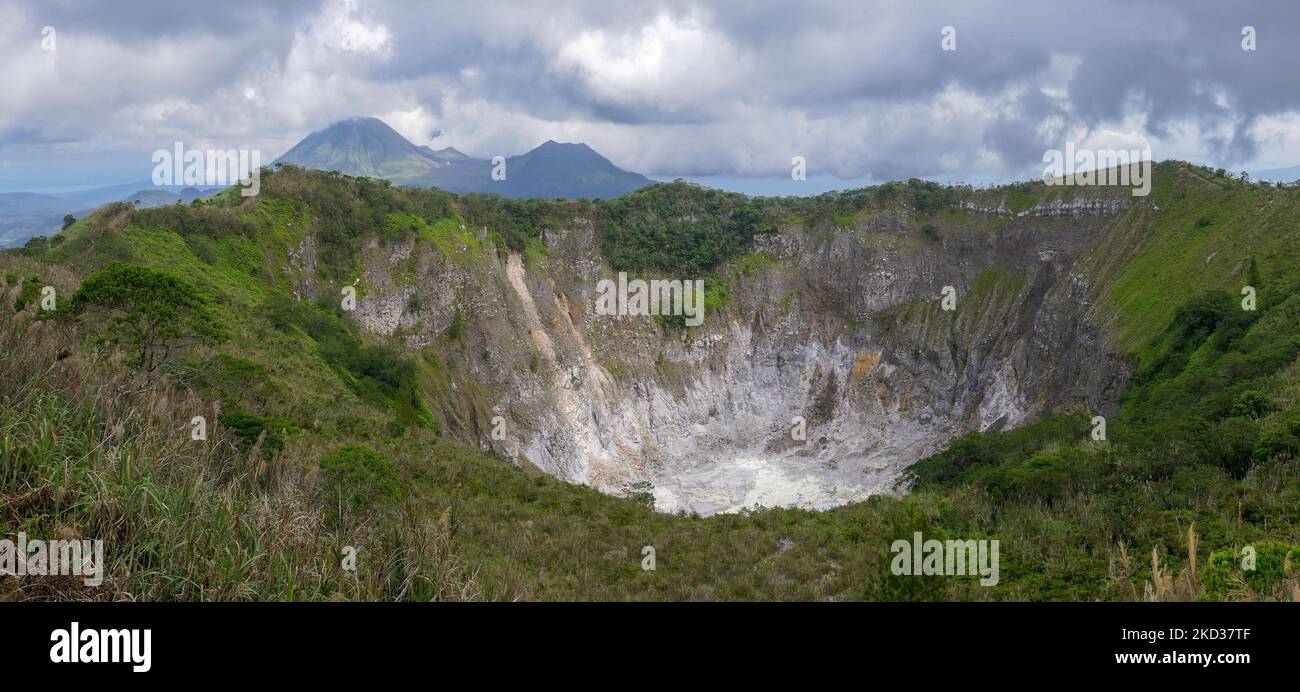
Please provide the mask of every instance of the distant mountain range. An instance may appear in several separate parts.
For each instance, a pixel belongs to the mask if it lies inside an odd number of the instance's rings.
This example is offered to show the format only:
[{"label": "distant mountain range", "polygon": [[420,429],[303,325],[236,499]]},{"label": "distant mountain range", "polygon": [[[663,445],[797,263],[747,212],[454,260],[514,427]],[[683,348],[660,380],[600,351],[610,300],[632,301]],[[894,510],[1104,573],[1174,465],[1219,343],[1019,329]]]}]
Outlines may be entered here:
[{"label": "distant mountain range", "polygon": [[[505,159],[505,180],[492,180],[492,160],[472,157],[450,147],[435,150],[411,142],[377,118],[353,117],[312,133],[275,161],[350,175],[389,179],[394,184],[438,188],[457,193],[496,193],[508,198],[613,198],[655,182],[639,173],[624,171],[585,144],[548,141],[528,152]],[[67,193],[47,194],[28,192],[0,193],[0,248],[20,245],[34,235],[49,235],[58,231],[67,213],[79,218],[105,202],[132,201],[143,207],[188,202],[211,194],[216,188],[155,187],[148,180]],[[1255,179],[1289,181],[1300,179],[1300,167],[1251,172]]]},{"label": "distant mountain range", "polygon": [[134,202],[140,207],[145,208],[177,203],[186,203],[211,194],[220,187],[155,187],[149,180],[131,183],[114,185],[67,193],[47,194],[24,192],[0,193],[0,248],[20,245],[33,236],[50,235],[60,230],[65,214],[80,218],[101,205],[118,201]]},{"label": "distant mountain range", "polygon": [[548,141],[522,155],[508,157],[505,161],[505,180],[492,180],[492,160],[471,157],[451,147],[438,150],[413,144],[382,121],[374,118],[351,118],[312,133],[275,161],[352,175],[387,179],[396,184],[438,188],[457,193],[481,192],[496,193],[508,198],[609,198],[628,193],[654,182],[643,175],[622,170],[585,144],[570,144]]},{"label": "distant mountain range", "polygon": [[[654,182],[643,175],[622,170],[585,144],[546,142],[527,153],[505,159],[505,180],[492,180],[492,160],[471,157],[451,147],[436,150],[410,142],[380,119],[353,117],[312,133],[275,161],[352,175],[387,179],[396,184],[439,188],[456,193],[487,192],[510,198],[610,198],[626,194]],[[0,248],[20,245],[33,236],[54,234],[61,228],[65,214],[79,218],[107,202],[133,201],[143,208],[190,201],[212,194],[218,187],[158,187],[146,180],[73,192],[52,194],[25,192],[0,193]]]}]

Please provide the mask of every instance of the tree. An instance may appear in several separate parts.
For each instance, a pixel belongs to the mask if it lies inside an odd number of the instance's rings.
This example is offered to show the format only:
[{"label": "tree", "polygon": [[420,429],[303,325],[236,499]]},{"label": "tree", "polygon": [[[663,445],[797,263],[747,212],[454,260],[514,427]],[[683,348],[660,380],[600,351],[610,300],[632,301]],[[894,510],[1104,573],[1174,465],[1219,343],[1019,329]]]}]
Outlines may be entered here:
[{"label": "tree", "polygon": [[251,395],[251,403],[259,407],[263,406],[272,394],[276,394],[280,391],[267,368],[261,364],[242,358],[225,354],[217,354],[203,366],[200,380],[220,393],[223,403],[231,408],[239,408],[243,406],[246,395]]},{"label": "tree", "polygon": [[107,320],[105,335],[107,342],[122,345],[133,352],[131,365],[150,373],[167,362],[178,349],[188,342],[215,343],[223,338],[207,305],[207,301],[190,285],[171,275],[142,266],[115,262],[87,279],[69,301],[68,312],[73,315],[103,315]]},{"label": "tree", "polygon": [[68,214],[64,216],[61,230],[65,231],[76,222],[76,218],[72,214]]}]

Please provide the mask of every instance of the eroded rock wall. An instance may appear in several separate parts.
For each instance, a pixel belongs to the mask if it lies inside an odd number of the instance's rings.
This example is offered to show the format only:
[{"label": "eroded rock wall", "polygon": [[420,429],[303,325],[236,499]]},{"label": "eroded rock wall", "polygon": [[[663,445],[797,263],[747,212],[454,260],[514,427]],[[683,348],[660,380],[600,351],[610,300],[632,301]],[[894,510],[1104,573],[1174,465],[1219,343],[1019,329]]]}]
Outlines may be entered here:
[{"label": "eroded rock wall", "polygon": [[[432,349],[448,364],[449,394],[442,413],[446,432],[493,449],[523,466],[616,494],[649,481],[659,510],[710,514],[759,505],[827,507],[893,490],[903,469],[965,431],[1015,427],[1051,408],[1109,409],[1128,372],[1123,362],[1111,356],[1091,308],[1096,288],[1077,265],[1120,209],[1086,205],[924,233],[904,216],[881,213],[848,228],[787,229],[757,239],[752,255],[719,271],[730,297],[696,329],[662,327],[652,317],[596,315],[597,281],[616,275],[600,258],[591,219],[579,218],[545,236],[546,253],[501,256],[486,241],[485,229],[470,229],[451,253],[427,243],[367,244],[363,253],[357,320],[375,334],[399,339],[413,350]],[[947,285],[955,289],[955,310],[944,310],[940,300]],[[309,267],[312,247],[305,241],[296,261]],[[321,289],[306,278],[299,290],[306,295]],[[791,431],[805,420],[803,440]]]}]

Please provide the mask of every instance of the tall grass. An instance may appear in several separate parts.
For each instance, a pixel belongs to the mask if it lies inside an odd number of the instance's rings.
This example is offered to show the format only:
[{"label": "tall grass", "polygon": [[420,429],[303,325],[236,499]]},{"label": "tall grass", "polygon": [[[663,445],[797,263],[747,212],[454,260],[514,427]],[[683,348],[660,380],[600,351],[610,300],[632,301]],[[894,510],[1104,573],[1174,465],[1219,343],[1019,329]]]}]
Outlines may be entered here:
[{"label": "tall grass", "polygon": [[[482,596],[475,577],[451,549],[450,527],[411,503],[346,520],[330,517],[320,486],[317,449],[305,441],[268,457],[255,445],[245,451],[217,423],[216,406],[166,381],[150,382],[120,365],[120,354],[82,348],[84,338],[73,325],[38,318],[35,305],[14,311],[17,286],[0,282],[0,538],[25,532],[29,538],[103,540],[105,581],[92,588],[75,576],[0,576],[0,600],[465,600]],[[54,280],[61,296],[70,295],[72,276],[41,266],[45,281]],[[206,417],[208,440],[191,440],[191,418]],[[356,547],[356,571],[343,568],[344,546]],[[32,270],[6,257],[10,274]]]}]

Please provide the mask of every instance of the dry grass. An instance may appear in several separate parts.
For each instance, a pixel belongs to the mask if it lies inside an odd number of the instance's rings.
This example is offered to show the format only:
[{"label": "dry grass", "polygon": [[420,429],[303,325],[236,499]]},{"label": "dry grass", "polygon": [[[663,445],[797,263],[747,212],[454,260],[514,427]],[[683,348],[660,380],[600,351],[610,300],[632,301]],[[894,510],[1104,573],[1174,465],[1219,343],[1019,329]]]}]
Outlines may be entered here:
[{"label": "dry grass", "polygon": [[[18,287],[0,282],[0,522],[0,536],[11,538],[20,530],[33,538],[103,539],[106,565],[103,585],[89,588],[79,577],[0,576],[0,600],[466,600],[482,596],[474,575],[451,550],[451,527],[423,508],[408,506],[384,509],[345,521],[330,518],[318,482],[319,451],[306,439],[268,458],[258,444],[245,451],[217,423],[216,405],[165,381],[149,382],[120,365],[120,354],[83,349],[84,335],[60,320],[39,320],[34,305],[15,313],[13,306]],[[76,281],[70,273],[15,257],[4,257],[0,273],[38,275],[55,285],[61,297],[70,296]],[[207,441],[191,440],[191,420],[195,415],[207,418]],[[357,547],[356,572],[343,569],[343,547]]]}]

